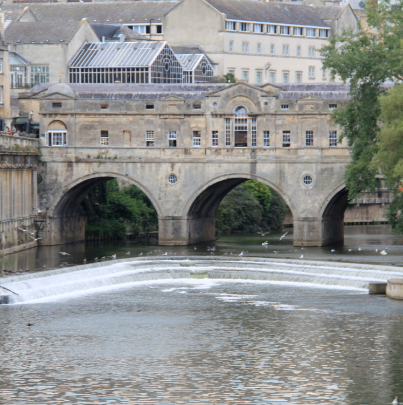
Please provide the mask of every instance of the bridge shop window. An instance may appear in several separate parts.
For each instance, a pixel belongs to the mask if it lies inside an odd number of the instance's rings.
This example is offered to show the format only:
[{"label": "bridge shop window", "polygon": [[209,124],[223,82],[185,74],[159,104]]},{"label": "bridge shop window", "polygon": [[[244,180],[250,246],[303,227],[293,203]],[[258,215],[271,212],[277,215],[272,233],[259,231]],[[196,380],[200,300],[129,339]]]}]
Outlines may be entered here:
[{"label": "bridge shop window", "polygon": [[169,131],[168,136],[169,143],[169,147],[177,147],[177,132],[175,131]]},{"label": "bridge shop window", "polygon": [[67,146],[67,131],[48,131],[46,135],[46,146]]},{"label": "bridge shop window", "polygon": [[291,135],[290,131],[283,131],[282,136],[282,144],[283,148],[287,148],[291,147]]},{"label": "bridge shop window", "polygon": [[263,146],[265,147],[269,147],[270,145],[270,131],[263,131]]},{"label": "bridge shop window", "polygon": [[109,146],[109,135],[108,131],[101,131],[100,144],[102,146]]},{"label": "bridge shop window", "polygon": [[146,146],[149,147],[154,147],[154,131],[146,131]]},{"label": "bridge shop window", "polygon": [[314,146],[314,138],[313,131],[306,131],[305,134],[305,146]]},{"label": "bridge shop window", "polygon": [[256,117],[250,117],[247,112],[246,108],[241,106],[235,109],[235,113],[233,118],[225,118],[225,146],[231,146],[231,138],[233,138],[235,147],[247,147],[248,143],[249,133],[251,136],[251,146],[256,146],[256,140],[257,122]]},{"label": "bridge shop window", "polygon": [[337,147],[337,131],[333,130],[329,131],[329,147]]},{"label": "bridge shop window", "polygon": [[201,131],[193,131],[193,147],[200,147],[201,145]]},{"label": "bridge shop window", "polygon": [[218,131],[212,131],[212,146],[215,147],[219,146],[218,133]]}]

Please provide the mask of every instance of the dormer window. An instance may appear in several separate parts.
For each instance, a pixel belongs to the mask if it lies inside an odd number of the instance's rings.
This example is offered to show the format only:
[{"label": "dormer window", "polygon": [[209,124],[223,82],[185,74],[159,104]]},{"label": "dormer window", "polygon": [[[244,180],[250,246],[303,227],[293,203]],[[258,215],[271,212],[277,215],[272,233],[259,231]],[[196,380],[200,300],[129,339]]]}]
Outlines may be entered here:
[{"label": "dormer window", "polygon": [[306,31],[306,36],[309,37],[315,37],[316,33],[316,29],[312,28],[307,28]]},{"label": "dormer window", "polygon": [[289,35],[290,33],[290,28],[287,26],[280,26],[280,34],[283,35]]},{"label": "dormer window", "polygon": [[267,33],[270,34],[276,34],[276,26],[274,25],[268,25],[267,28]]},{"label": "dormer window", "polygon": [[226,30],[233,31],[235,31],[236,27],[236,23],[232,21],[226,21]]},{"label": "dormer window", "polygon": [[240,23],[240,31],[244,32],[248,32],[250,31],[249,27],[249,23]]},{"label": "dormer window", "polygon": [[261,33],[265,32],[263,30],[263,24],[254,24],[254,32],[257,33]]}]

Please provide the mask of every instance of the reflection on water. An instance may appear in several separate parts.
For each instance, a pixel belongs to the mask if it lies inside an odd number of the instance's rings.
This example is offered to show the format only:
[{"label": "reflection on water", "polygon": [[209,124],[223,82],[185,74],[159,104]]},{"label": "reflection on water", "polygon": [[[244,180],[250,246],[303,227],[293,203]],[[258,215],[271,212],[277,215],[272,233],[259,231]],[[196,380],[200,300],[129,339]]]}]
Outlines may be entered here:
[{"label": "reflection on water", "polygon": [[[47,269],[79,264],[82,264],[85,258],[89,264],[97,256],[100,260],[104,255],[106,260],[112,260],[109,256],[116,254],[118,258],[145,256],[159,256],[166,252],[170,255],[184,256],[189,255],[238,255],[243,251],[248,251],[244,255],[254,256],[288,258],[297,259],[303,253],[304,259],[315,260],[356,262],[376,264],[377,263],[403,265],[403,236],[392,235],[389,226],[381,225],[377,226],[355,226],[345,227],[345,246],[308,247],[302,253],[300,248],[296,248],[292,246],[293,237],[291,228],[286,237],[280,241],[280,237],[284,232],[273,232],[263,237],[257,234],[222,236],[214,243],[191,246],[172,246],[168,247],[156,246],[142,246],[130,241],[126,242],[76,244],[53,246],[46,246],[33,249],[6,256],[10,263],[7,267],[16,272],[21,271],[42,271],[44,265]],[[379,252],[388,246],[388,256],[382,256]],[[217,249],[213,252],[207,250],[208,245],[215,245]],[[266,241],[269,243],[266,250],[262,243]],[[63,256],[58,252],[66,252],[70,254]]]},{"label": "reflection on water", "polygon": [[30,305],[0,307],[0,344],[1,348],[0,379],[1,397],[5,404],[151,404],[155,405],[192,404],[220,405],[235,404],[297,404],[378,405],[390,403],[395,395],[403,396],[403,303],[382,297],[348,291],[273,285],[262,282],[230,282],[206,280],[139,283],[137,287],[77,297],[73,299]]}]

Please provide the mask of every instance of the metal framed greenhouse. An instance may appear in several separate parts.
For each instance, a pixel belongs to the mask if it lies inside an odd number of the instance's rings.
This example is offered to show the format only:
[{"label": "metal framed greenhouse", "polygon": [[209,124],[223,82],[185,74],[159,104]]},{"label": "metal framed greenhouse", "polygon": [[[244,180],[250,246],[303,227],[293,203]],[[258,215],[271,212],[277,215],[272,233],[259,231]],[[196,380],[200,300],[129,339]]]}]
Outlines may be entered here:
[{"label": "metal framed greenhouse", "polygon": [[84,44],[72,59],[69,64],[69,69],[70,83],[183,83],[183,68],[177,57],[169,46],[166,41],[143,41],[141,42],[112,42],[88,43]]},{"label": "metal framed greenhouse", "polygon": [[176,54],[176,56],[182,65],[183,71],[183,83],[204,83],[211,82],[213,75],[213,69],[210,63],[204,54]]}]

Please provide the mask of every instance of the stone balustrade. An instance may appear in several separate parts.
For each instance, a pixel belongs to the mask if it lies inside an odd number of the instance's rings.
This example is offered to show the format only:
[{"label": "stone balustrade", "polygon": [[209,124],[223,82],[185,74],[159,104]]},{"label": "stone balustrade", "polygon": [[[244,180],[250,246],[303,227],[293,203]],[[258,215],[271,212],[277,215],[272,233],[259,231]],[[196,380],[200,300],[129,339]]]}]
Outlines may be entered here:
[{"label": "stone balustrade", "polygon": [[10,146],[13,146],[18,145],[22,148],[29,146],[34,148],[38,148],[39,146],[39,139],[31,138],[20,136],[14,136],[10,135],[0,134],[0,150],[8,150]]}]

